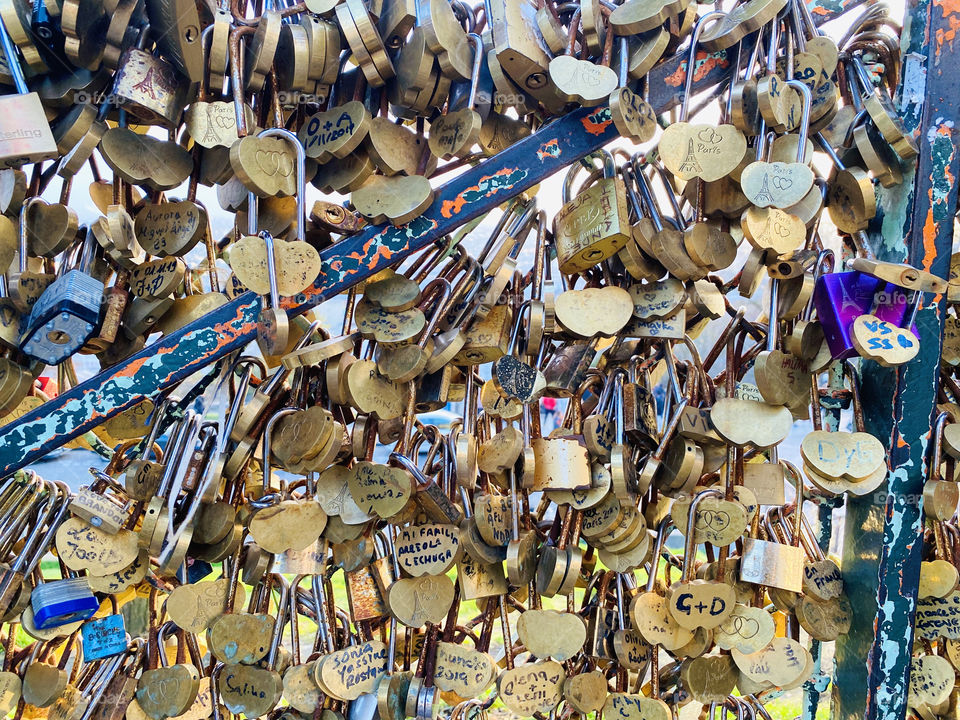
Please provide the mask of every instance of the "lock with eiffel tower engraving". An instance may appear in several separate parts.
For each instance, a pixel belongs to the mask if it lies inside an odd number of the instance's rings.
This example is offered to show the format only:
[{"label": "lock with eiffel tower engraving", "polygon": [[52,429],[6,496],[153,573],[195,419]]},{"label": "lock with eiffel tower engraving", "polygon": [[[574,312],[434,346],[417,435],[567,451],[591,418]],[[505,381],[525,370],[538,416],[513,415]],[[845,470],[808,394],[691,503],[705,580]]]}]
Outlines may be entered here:
[{"label": "lock with eiffel tower engraving", "polygon": [[145,50],[150,33],[149,25],[142,29],[136,47],[132,47],[125,52],[114,77],[113,92],[116,102],[129,113],[145,124],[173,127],[178,123],[184,105],[186,85],[176,72],[171,64],[164,59]]}]

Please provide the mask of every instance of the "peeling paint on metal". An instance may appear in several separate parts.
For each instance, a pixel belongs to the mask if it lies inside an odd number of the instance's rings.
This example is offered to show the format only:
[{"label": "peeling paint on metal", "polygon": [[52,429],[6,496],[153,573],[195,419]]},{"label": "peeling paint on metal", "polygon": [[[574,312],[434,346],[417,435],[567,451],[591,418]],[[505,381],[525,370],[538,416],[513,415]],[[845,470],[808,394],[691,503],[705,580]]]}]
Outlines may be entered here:
[{"label": "peeling paint on metal", "polygon": [[559,158],[561,154],[561,152],[557,138],[552,138],[540,146],[540,147],[537,151],[538,160],[542,161],[548,157]]},{"label": "peeling paint on metal", "polygon": [[586,116],[581,121],[586,132],[590,134],[599,136],[604,133],[613,122],[609,106],[608,106]]},{"label": "peeling paint on metal", "polygon": [[528,177],[528,170],[516,166],[499,169],[494,174],[482,176],[476,184],[465,189],[449,200],[444,200],[441,206],[440,212],[443,217],[448,219],[460,213],[468,203],[473,203],[498,194],[509,197],[511,189]]},{"label": "peeling paint on metal", "polygon": [[[709,53],[704,51],[698,51],[694,64],[694,81],[700,81],[716,68],[726,68],[730,64],[724,52]],[[686,82],[687,64],[684,60],[672,74],[664,78],[664,82],[668,85],[679,88]]]},{"label": "peeling paint on metal", "polygon": [[922,103],[926,85],[926,57],[916,53],[907,53],[903,59],[903,76],[901,92],[901,111],[903,105]]}]

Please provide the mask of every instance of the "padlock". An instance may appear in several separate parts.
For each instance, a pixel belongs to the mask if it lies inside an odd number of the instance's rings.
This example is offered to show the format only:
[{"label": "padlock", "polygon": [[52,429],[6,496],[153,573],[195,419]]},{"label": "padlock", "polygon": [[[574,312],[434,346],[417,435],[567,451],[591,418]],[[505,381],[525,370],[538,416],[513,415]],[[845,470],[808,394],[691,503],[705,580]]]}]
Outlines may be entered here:
[{"label": "padlock", "polygon": [[[144,49],[149,39],[151,29],[149,25],[141,29],[137,45],[128,49],[120,59],[113,83],[112,93],[122,108],[145,124],[172,128],[178,124],[184,104],[187,86],[179,80],[172,65],[163,58]],[[196,37],[198,47],[200,38]]]},{"label": "padlock", "polygon": [[88,582],[83,578],[70,578],[42,583],[33,588],[31,599],[36,627],[40,629],[47,629],[52,627],[90,618],[99,608],[99,604],[90,589]]},{"label": "padlock", "polygon": [[4,23],[0,19],[0,41],[7,68],[12,78],[17,94],[4,96],[0,101],[0,163],[6,167],[18,167],[25,164],[42,162],[56,157],[58,153],[57,146],[46,117],[40,97],[36,92],[29,92],[15,46]]},{"label": "padlock", "polygon": [[546,390],[544,394],[549,397],[571,397],[584,381],[587,372],[596,356],[596,340],[569,342],[559,347],[550,358],[543,369],[543,373],[546,381]]},{"label": "padlock", "polygon": [[[32,584],[30,578],[67,513],[67,499],[69,494],[66,487],[37,479],[40,484],[34,485],[32,478],[24,488],[28,497],[33,496],[33,502],[23,503],[19,508],[15,505],[9,509],[18,511],[9,530],[17,534],[27,530],[23,546],[9,567],[0,569],[0,619],[7,622],[11,610],[21,611],[29,601]],[[39,494],[40,489],[46,492],[46,498]],[[32,519],[32,526],[24,524]],[[37,503],[42,498],[43,504]]]},{"label": "padlock", "polygon": [[136,674],[143,662],[146,651],[146,640],[136,637],[131,643],[126,654],[118,656],[118,665],[105,674],[103,683],[90,703],[92,711],[90,716],[92,720],[119,720],[125,715],[119,711],[126,708],[135,698],[137,681]]},{"label": "padlock", "polygon": [[[743,542],[743,550],[739,567],[741,580],[747,582],[779,589],[791,593],[801,593],[803,585],[803,569],[805,556],[800,544],[802,525],[802,514],[798,512],[795,516],[794,533],[790,545],[775,541],[775,533],[769,533],[771,540],[761,540],[755,537],[746,537]],[[798,499],[803,497],[803,479],[799,471],[788,463],[781,461],[786,472],[793,477]]]},{"label": "padlock", "polygon": [[581,189],[575,198],[571,199],[573,182],[580,166],[574,165],[564,179],[562,200],[564,204],[554,219],[555,248],[561,273],[570,274],[587,270],[620,251],[632,237],[625,186],[617,174],[613,158],[609,153],[604,151],[599,156],[603,164],[601,177],[593,184]]},{"label": "padlock", "polygon": [[[51,365],[55,365],[65,361],[85,343],[96,331],[101,321],[104,284],[92,275],[96,258],[96,244],[91,230],[87,230],[86,238],[79,249],[81,254],[78,260],[65,259],[62,263],[57,279],[46,289],[34,305],[26,322],[21,343],[24,352]],[[67,269],[74,262],[78,262],[77,267]]]},{"label": "padlock", "polygon": [[834,360],[858,356],[851,335],[853,323],[859,315],[871,314],[893,325],[901,326],[911,308],[906,299],[906,293],[901,287],[858,271],[826,273],[819,277],[814,292],[813,301],[829,347]]}]

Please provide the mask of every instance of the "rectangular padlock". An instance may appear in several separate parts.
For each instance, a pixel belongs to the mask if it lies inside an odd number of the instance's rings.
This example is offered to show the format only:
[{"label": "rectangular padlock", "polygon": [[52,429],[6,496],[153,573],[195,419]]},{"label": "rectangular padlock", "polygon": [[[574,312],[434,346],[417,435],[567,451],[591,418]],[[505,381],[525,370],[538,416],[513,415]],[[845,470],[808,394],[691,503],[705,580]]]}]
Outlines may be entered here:
[{"label": "rectangular padlock", "polygon": [[739,564],[740,577],[742,581],[798,593],[802,591],[803,569],[806,556],[802,548],[784,544],[751,538],[745,538],[743,542],[743,554]]},{"label": "rectangular padlock", "polygon": [[99,607],[99,603],[91,591],[86,578],[69,578],[38,585],[31,594],[31,603],[34,613],[35,626],[39,629],[46,629],[90,618],[95,614]]},{"label": "rectangular padlock", "polygon": [[58,149],[43,108],[39,95],[35,92],[29,92],[23,72],[20,66],[16,48],[4,24],[0,18],[0,44],[18,94],[0,96],[0,166],[15,167],[51,159],[58,157]]}]

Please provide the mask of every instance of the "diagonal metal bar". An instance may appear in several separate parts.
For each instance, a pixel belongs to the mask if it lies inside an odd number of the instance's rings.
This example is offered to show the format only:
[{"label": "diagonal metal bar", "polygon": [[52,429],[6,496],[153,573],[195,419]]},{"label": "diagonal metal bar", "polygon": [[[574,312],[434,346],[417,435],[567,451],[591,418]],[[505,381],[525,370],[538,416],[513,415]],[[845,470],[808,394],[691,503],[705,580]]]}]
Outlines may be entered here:
[{"label": "diagonal metal bar", "polygon": [[[322,269],[314,285],[304,293],[283,303],[291,315],[300,314],[433,242],[618,137],[606,106],[569,113],[499,154],[470,169],[438,189],[436,200],[423,215],[404,227],[372,226],[322,252]],[[194,322],[0,428],[0,478],[10,474],[132,406],[247,344],[256,337],[256,319],[261,307],[260,297],[248,292]],[[671,57],[652,70],[648,78],[649,102],[659,114],[679,104],[686,72],[686,51]],[[694,93],[715,88],[729,77],[732,51],[699,53],[694,71]],[[809,5],[818,24],[829,21],[868,0],[812,0]]]}]

